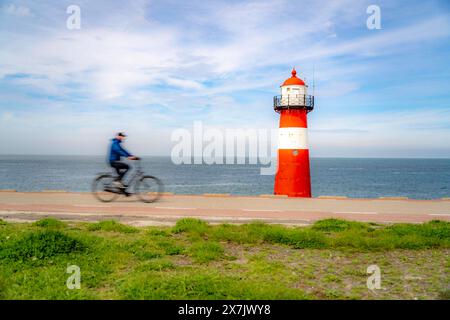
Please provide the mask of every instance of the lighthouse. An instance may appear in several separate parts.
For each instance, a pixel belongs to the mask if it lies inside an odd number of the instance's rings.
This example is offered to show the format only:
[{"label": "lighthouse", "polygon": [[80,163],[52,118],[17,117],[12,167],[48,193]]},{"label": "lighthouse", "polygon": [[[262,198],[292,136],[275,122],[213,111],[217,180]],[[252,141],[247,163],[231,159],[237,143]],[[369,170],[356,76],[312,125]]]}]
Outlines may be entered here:
[{"label": "lighthouse", "polygon": [[286,80],[281,86],[281,95],[274,96],[274,110],[280,114],[280,119],[278,139],[278,162],[274,188],[274,194],[279,195],[286,195],[290,197],[311,197],[310,169],[308,143],[307,122],[307,114],[314,109],[314,96],[308,95],[307,86],[303,80],[298,77],[295,68],[293,68],[291,77]]}]

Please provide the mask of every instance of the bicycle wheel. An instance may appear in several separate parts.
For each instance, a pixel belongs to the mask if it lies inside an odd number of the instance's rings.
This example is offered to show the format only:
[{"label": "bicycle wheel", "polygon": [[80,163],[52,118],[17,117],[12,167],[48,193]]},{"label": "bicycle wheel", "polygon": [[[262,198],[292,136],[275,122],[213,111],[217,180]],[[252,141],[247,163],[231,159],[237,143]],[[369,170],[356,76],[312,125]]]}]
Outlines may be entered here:
[{"label": "bicycle wheel", "polygon": [[106,174],[102,175],[101,175],[95,179],[92,185],[92,192],[95,197],[99,200],[103,202],[110,202],[116,199],[119,195],[112,186],[112,184],[115,178],[112,175]]},{"label": "bicycle wheel", "polygon": [[140,200],[144,202],[149,203],[157,201],[162,195],[163,189],[163,185],[161,181],[157,178],[153,176],[146,175],[137,181],[135,187],[135,191]]}]

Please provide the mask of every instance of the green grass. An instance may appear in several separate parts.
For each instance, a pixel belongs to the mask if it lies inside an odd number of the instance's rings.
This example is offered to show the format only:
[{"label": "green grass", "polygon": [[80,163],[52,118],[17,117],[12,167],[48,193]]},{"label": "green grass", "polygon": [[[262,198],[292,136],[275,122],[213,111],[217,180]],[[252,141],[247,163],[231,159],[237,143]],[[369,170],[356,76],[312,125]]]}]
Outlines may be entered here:
[{"label": "green grass", "polygon": [[446,300],[450,300],[450,289],[445,289],[441,291],[439,295],[439,299]]},{"label": "green grass", "polygon": [[32,224],[35,226],[36,226],[44,228],[50,228],[57,229],[65,227],[66,225],[65,223],[54,218],[50,218],[45,218],[37,221]]},{"label": "green grass", "polygon": [[120,291],[124,298],[129,299],[307,299],[311,297],[299,290],[287,287],[280,283],[268,283],[254,279],[244,279],[237,275],[224,275],[216,271],[212,271],[207,269],[201,269],[196,272],[189,270],[182,272],[168,272],[163,275],[159,272],[134,275],[119,288]]},{"label": "green grass", "polygon": [[282,226],[257,223],[242,225],[226,225],[214,226],[204,229],[203,233],[216,240],[250,244],[266,242],[276,244],[286,244],[298,249],[306,248],[335,249],[356,249],[366,251],[373,251],[403,249],[450,248],[450,223],[441,221],[432,221],[421,225],[407,224],[398,224],[390,226],[385,226],[334,219],[325,219],[317,222],[310,227],[287,228]]},{"label": "green grass", "polygon": [[310,229],[301,229],[297,228],[293,229],[287,229],[284,227],[271,226],[266,228],[262,234],[263,240],[271,243],[278,244],[283,244],[290,245],[297,249],[308,248],[325,248],[330,246],[325,235],[319,232],[314,231]]},{"label": "green grass", "polygon": [[189,249],[188,254],[193,258],[195,262],[201,263],[205,263],[211,261],[216,260],[222,257],[224,253],[223,246],[216,242],[201,241],[193,244]]},{"label": "green grass", "polygon": [[208,228],[208,226],[206,222],[202,220],[191,218],[185,218],[180,220],[179,220],[174,227],[173,230],[174,233],[179,233],[184,232],[194,234],[203,235],[207,232]]},{"label": "green grass", "polygon": [[326,219],[315,222],[311,229],[326,232],[341,232],[351,230],[374,230],[372,226],[368,224],[359,222],[349,221],[338,219]]},{"label": "green grass", "polygon": [[88,226],[88,230],[93,231],[106,231],[110,232],[127,233],[132,233],[137,232],[137,229],[117,222],[113,220],[106,220],[97,223],[89,224]]},{"label": "green grass", "polygon": [[[157,227],[135,228],[113,221],[104,221],[97,223],[66,223],[47,217],[34,223],[6,223],[0,219],[0,299],[316,299],[449,299],[450,269],[450,223],[438,221],[421,224],[403,224],[381,225],[332,219],[323,220],[307,227],[288,227],[257,222],[243,225],[210,225],[201,220],[189,218],[179,220],[174,227]],[[366,268],[373,263],[379,265],[382,273],[382,291],[369,291],[366,286]],[[70,265],[78,265],[81,271],[81,290],[68,290],[65,284],[68,276],[65,269]]]},{"label": "green grass", "polygon": [[32,260],[37,260],[49,258],[57,255],[61,255],[81,251],[84,249],[84,244],[79,240],[59,231],[47,230],[42,231],[35,231],[29,232],[12,241],[9,242],[3,246],[0,252],[0,259],[25,262]]}]

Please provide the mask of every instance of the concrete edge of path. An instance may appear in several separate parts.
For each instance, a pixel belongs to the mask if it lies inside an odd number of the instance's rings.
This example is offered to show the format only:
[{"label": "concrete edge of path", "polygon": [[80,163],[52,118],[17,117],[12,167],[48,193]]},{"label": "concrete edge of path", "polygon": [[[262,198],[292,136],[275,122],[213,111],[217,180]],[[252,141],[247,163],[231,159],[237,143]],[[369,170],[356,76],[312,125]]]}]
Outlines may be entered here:
[{"label": "concrete edge of path", "polygon": [[[42,219],[51,217],[62,221],[73,222],[96,222],[108,220],[115,220],[122,223],[134,226],[171,226],[175,225],[177,221],[187,217],[173,215],[169,216],[163,215],[154,215],[150,216],[136,215],[118,215],[75,213],[70,213],[26,212],[14,211],[0,212],[0,219],[9,222],[21,223],[34,222]],[[275,224],[295,226],[304,226],[312,224],[315,221],[309,220],[289,219],[285,219],[241,217],[230,217],[200,216],[192,215],[188,218],[200,219],[211,224],[221,224],[225,223],[238,224],[244,224],[258,221],[270,224]]]}]

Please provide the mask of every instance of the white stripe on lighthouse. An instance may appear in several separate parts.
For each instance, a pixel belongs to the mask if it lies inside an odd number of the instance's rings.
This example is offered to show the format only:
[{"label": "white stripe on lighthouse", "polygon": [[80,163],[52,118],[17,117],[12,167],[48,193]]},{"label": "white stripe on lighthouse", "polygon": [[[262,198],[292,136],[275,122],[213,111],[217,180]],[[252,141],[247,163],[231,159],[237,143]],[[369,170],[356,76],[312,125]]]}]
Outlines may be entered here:
[{"label": "white stripe on lighthouse", "polygon": [[291,127],[284,128],[279,128],[278,139],[278,149],[308,149],[308,135],[307,128]]}]

